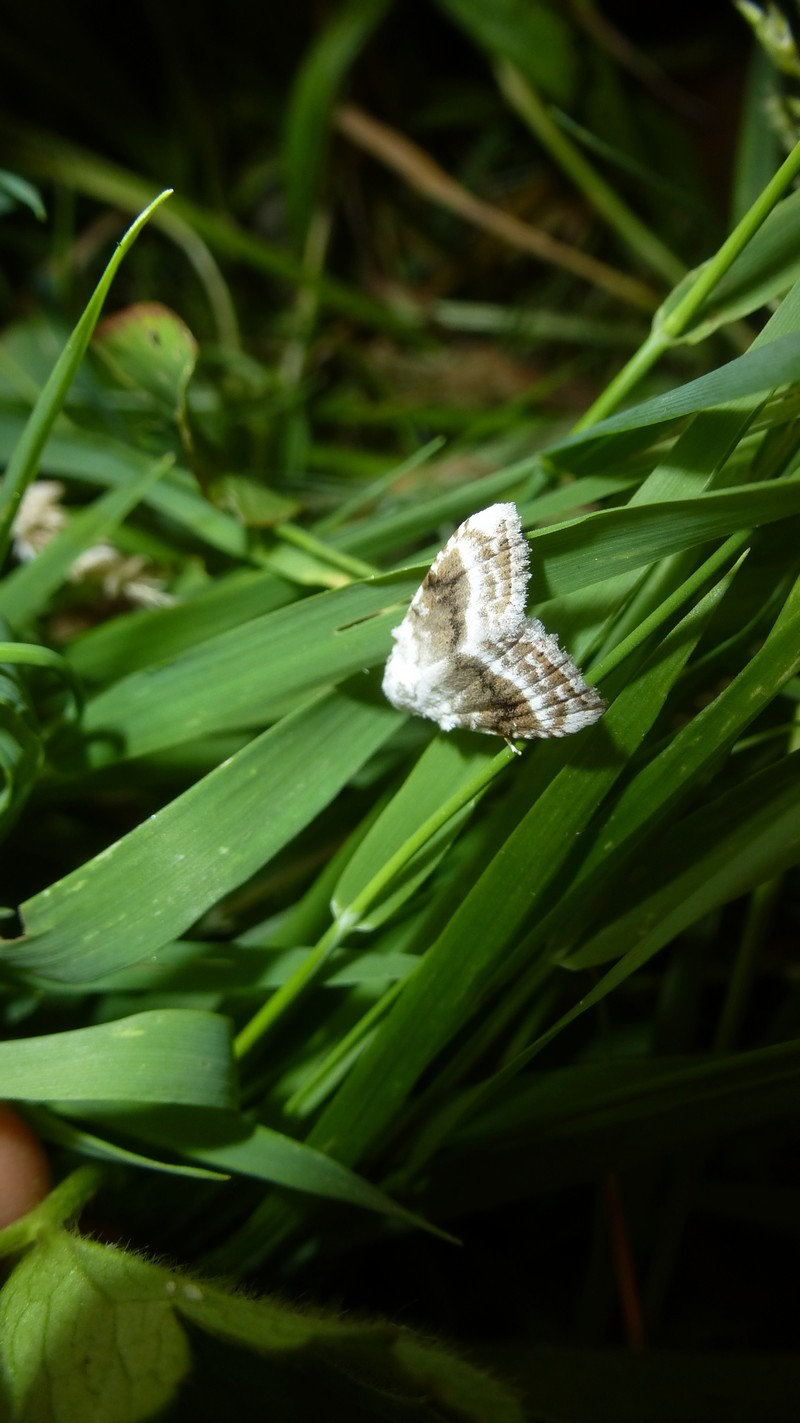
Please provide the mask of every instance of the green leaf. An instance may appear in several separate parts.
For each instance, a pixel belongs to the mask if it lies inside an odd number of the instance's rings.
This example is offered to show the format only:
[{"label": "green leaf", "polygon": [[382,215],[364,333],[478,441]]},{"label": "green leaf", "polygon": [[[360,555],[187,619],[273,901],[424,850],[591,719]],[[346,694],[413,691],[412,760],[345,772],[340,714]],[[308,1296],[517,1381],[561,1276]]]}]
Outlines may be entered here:
[{"label": "green leaf", "polygon": [[800,861],[800,752],[753,776],[696,813],[678,823],[642,886],[636,886],[638,902],[627,912],[593,936],[570,956],[572,967],[594,966],[624,953],[625,977],[700,916],[736,897]]},{"label": "green leaf", "polygon": [[553,911],[553,927],[560,944],[573,940],[581,927],[597,920],[597,901],[615,884],[622,894],[621,875],[628,879],[624,866],[642,851],[643,837],[653,835],[666,817],[724,755],[735,740],[800,668],[800,582],[791,593],[766,641],[718,697],[681,728],[661,753],[627,784],[586,857],[566,896]]},{"label": "green leaf", "polygon": [[800,378],[800,332],[796,331],[763,345],[755,345],[747,353],[684,385],[638,404],[619,414],[606,418],[551,446],[548,453],[561,459],[581,446],[616,433],[645,429],[736,400],[766,392]]},{"label": "green leaf", "polygon": [[607,1170],[620,1170],[674,1153],[704,1147],[726,1135],[743,1133],[771,1121],[789,1120],[795,1115],[800,1078],[800,1043],[791,1041],[747,1052],[694,1058],[651,1059],[631,1056],[608,1062],[582,1063],[509,1081],[503,1073],[480,1089],[481,1109],[454,1131],[440,1164],[430,1165],[431,1185],[425,1196],[425,1207],[436,1212],[446,1205],[458,1215],[485,1201],[500,1204],[591,1180]]},{"label": "green leaf", "polygon": [[674,498],[665,503],[632,502],[624,508],[601,511],[528,536],[533,560],[529,595],[535,603],[608,580],[671,555],[715,540],[736,531],[774,522],[800,512],[800,478],[793,478],[732,489],[711,490],[693,499]]},{"label": "green leaf", "polygon": [[250,621],[212,638],[171,665],[148,668],[123,679],[98,694],[87,705],[84,723],[87,734],[117,739],[126,756],[138,756],[213,732],[265,723],[310,692],[375,664],[387,656],[391,630],[401,619],[405,604],[416,589],[418,578],[412,575],[375,583],[354,585],[310,598]]},{"label": "green leaf", "polygon": [[232,1107],[235,1090],[228,1022],[213,1014],[190,1010],[152,1010],[104,1024],[42,1036],[0,1043],[0,1089],[6,1098],[16,1100],[75,1100],[169,1102],[215,1107]]},{"label": "green leaf", "polygon": [[41,735],[36,725],[25,680],[19,675],[12,657],[0,665],[0,834],[4,837],[10,830],[38,779],[44,759],[44,751]]},{"label": "green leaf", "polygon": [[187,386],[196,364],[198,348],[196,340],[186,324],[170,309],[158,302],[142,302],[125,308],[102,320],[95,331],[91,349],[118,383],[130,390],[147,395],[167,415],[177,420],[183,418]]},{"label": "green leaf", "polygon": [[17,206],[25,206],[40,221],[45,221],[47,216],[46,210],[38,189],[17,174],[0,168],[0,212],[10,212]]},{"label": "green leaf", "polygon": [[128,1112],[90,1111],[81,1114],[111,1133],[117,1132],[237,1176],[247,1176],[324,1199],[342,1201],[355,1208],[390,1216],[409,1226],[444,1235],[352,1171],[321,1151],[257,1123],[253,1124],[234,1112],[190,1113],[168,1108]]},{"label": "green leaf", "polygon": [[[368,1149],[397,1111],[421,1072],[474,1012],[493,977],[501,971],[511,940],[542,899],[546,889],[573,851],[577,840],[657,715],[669,691],[695,645],[718,599],[712,592],[667,636],[657,652],[614,702],[602,720],[582,735],[576,746],[544,745],[536,751],[554,773],[548,784],[497,851],[424,956],[418,968],[309,1137],[311,1143],[321,1142],[340,1159],[352,1162]],[[531,774],[536,775],[537,763],[531,759]]]},{"label": "green leaf", "polygon": [[36,475],[42,451],[90,340],[104,301],[121,261],[150,217],[169,195],[171,190],[166,190],[150,203],[131,226],[118,244],[88,304],[37,401],[7,467],[0,491],[0,560],[5,555],[15,514],[25,489]]},{"label": "green leaf", "polygon": [[58,1419],[62,1423],[137,1423],[161,1410],[169,1402],[191,1363],[187,1338],[177,1319],[165,1272],[121,1250],[59,1231],[42,1237],[17,1266],[0,1294],[0,1374],[11,1418],[22,1420]]},{"label": "green leaf", "polygon": [[[800,276],[800,256],[798,252],[798,232],[800,228],[800,192],[794,192],[775,207],[758,232],[734,262],[677,340],[681,342],[696,343],[705,339],[726,323],[741,319],[786,292]],[[699,274],[695,271],[688,274],[674,290],[655,319],[656,323],[680,301]]]},{"label": "green leaf", "polygon": [[[344,689],[310,703],[272,727],[177,798],[83,866],[29,900],[20,909],[26,937],[2,948],[13,967],[55,980],[75,983],[102,976],[148,955],[187,929],[204,911],[262,867],[284,845],[315,817],[399,724],[400,715],[384,701],[376,705]],[[310,758],[309,747],[325,747],[324,757]]]},{"label": "green leaf", "polygon": [[247,1350],[261,1357],[258,1372],[246,1377],[249,1402],[256,1386],[263,1416],[293,1417],[427,1419],[448,1423],[523,1423],[523,1411],[507,1388],[432,1341],[421,1339],[406,1327],[379,1319],[363,1322],[317,1311],[304,1313],[279,1301],[225,1292],[219,1285],[187,1277],[107,1245],[59,1230],[43,1236],[16,1267],[0,1298],[0,1385],[10,1417],[21,1420],[56,1419],[65,1423],[140,1423],[173,1403],[193,1364],[182,1320],[192,1325],[190,1338],[196,1342],[195,1379],[189,1381],[184,1397],[195,1413],[211,1337],[233,1348],[229,1359],[223,1355],[225,1372],[237,1398],[236,1380],[247,1367]]},{"label": "green leaf", "polygon": [[171,607],[131,612],[95,627],[70,642],[68,652],[70,662],[79,676],[88,680],[110,682],[141,668],[175,660],[179,655],[222,632],[285,605],[295,597],[294,589],[271,572],[240,571],[229,575],[221,575],[195,596]]},{"label": "green leaf", "polygon": [[271,528],[293,517],[299,512],[301,505],[298,499],[279,493],[260,482],[242,475],[226,474],[214,480],[210,486],[210,494],[219,506],[231,511],[242,524],[249,528]]},{"label": "green leaf", "polygon": [[[465,783],[469,781],[477,769],[493,759],[495,752],[492,746],[483,747],[467,737],[436,737],[423,752],[417,763],[360,843],[344,869],[333,891],[331,905],[334,917],[346,916],[348,909],[384,865],[420,826]],[[399,879],[390,884],[387,898],[375,904],[358,926],[361,930],[374,927],[414,894],[435,866],[458,827],[452,820],[438,836],[434,836],[419,855],[410,860]]]},{"label": "green leaf", "polygon": [[[385,659],[390,645],[389,632],[400,620],[407,600],[417,588],[424,566],[400,575],[392,575],[309,598],[213,638],[171,665],[146,669],[118,682],[89,701],[84,719],[87,732],[118,739],[128,756],[138,756],[213,732],[255,724],[277,714],[299,696]],[[530,594],[536,602],[636,569],[668,554],[705,543],[735,530],[776,520],[800,509],[800,480],[794,479],[707,493],[696,499],[602,511],[531,536],[533,558]]]},{"label": "green leaf", "polygon": [[[207,1180],[227,1180],[228,1174],[173,1161],[161,1161],[124,1148],[116,1143],[103,1139],[67,1119],[64,1100],[58,1103],[58,1113],[45,1107],[26,1105],[25,1118],[36,1130],[43,1141],[55,1144],[83,1157],[156,1171],[165,1174]],[[86,1102],[76,1109],[81,1115],[91,1110]],[[130,1121],[126,1128],[130,1132]]]},{"label": "green leaf", "polygon": [[[63,416],[42,451],[41,472],[105,488],[128,485],[152,468],[152,457],[142,450],[101,433],[73,428]],[[148,491],[144,502],[159,514],[165,516],[201,543],[231,556],[242,558],[247,557],[247,536],[242,526],[228,514],[209,503],[201,494],[193,477],[186,469],[173,468],[170,474]],[[19,416],[0,409],[0,460],[12,458],[24,430],[24,422]]]},{"label": "green leaf", "polygon": [[[405,1326],[379,1319],[363,1321],[320,1313],[302,1313],[272,1299],[255,1300],[226,1294],[213,1284],[178,1292],[178,1309],[195,1327],[235,1345],[249,1347],[272,1359],[284,1357],[296,1367],[279,1378],[267,1417],[281,1417],[289,1399],[297,1408],[296,1418],[330,1418],[334,1406],[336,1423],[355,1418],[440,1423],[524,1423],[524,1413],[511,1390],[430,1339],[423,1339]],[[304,1376],[311,1381],[310,1390],[297,1399],[297,1381]],[[343,1395],[346,1381],[350,1391]]]}]

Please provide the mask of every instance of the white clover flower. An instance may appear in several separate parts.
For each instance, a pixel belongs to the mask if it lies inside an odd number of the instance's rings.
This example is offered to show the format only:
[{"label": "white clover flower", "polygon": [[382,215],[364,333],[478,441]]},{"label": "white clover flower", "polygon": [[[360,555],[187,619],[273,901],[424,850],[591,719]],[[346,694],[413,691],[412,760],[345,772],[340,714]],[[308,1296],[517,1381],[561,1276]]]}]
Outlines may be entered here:
[{"label": "white clover flower", "polygon": [[38,480],[28,486],[21,499],[13,525],[13,546],[16,557],[24,563],[33,559],[67,524],[67,515],[60,501],[65,488],[61,482],[53,480]]},{"label": "white clover flower", "polygon": [[72,581],[86,581],[99,583],[104,595],[114,601],[123,599],[137,606],[150,608],[169,605],[174,601],[164,588],[163,581],[149,570],[148,559],[139,555],[126,556],[110,544],[101,544],[85,550],[71,566],[69,576]]},{"label": "white clover flower", "polygon": [[[163,580],[152,571],[148,559],[140,555],[126,555],[111,544],[103,543],[86,549],[70,566],[68,575],[71,582],[88,582],[98,585],[104,596],[113,601],[124,600],[135,606],[150,608],[169,605],[175,600],[165,590]],[[52,480],[38,480],[31,484],[23,495],[13,524],[13,543],[15,555],[21,561],[26,562],[36,557],[68,524],[68,515],[60,501],[64,491],[63,483]]]}]

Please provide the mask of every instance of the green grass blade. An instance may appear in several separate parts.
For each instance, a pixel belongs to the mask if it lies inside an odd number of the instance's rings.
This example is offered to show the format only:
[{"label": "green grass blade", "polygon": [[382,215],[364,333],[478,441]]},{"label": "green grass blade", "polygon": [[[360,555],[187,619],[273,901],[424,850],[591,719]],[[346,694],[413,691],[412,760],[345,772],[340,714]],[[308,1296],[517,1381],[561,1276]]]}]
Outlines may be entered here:
[{"label": "green grass blade", "polygon": [[617,699],[601,721],[583,735],[577,747],[541,747],[553,765],[567,761],[510,835],[454,913],[439,939],[431,946],[398,1001],[310,1135],[310,1142],[324,1141],[339,1159],[352,1162],[368,1149],[397,1112],[420,1073],[475,1010],[487,986],[504,962],[509,944],[573,850],[576,841],[651,724],[704,627],[716,600],[710,594],[665,640],[657,655]]},{"label": "green grass blade", "polygon": [[291,586],[270,572],[239,571],[229,575],[221,575],[194,597],[172,607],[132,612],[90,630],[71,641],[69,648],[70,663],[78,675],[90,681],[110,682],[141,668],[172,661],[190,649],[227,630],[286,605],[296,596]]},{"label": "green grass blade", "polygon": [[125,1114],[104,1111],[86,1114],[105,1130],[121,1132],[164,1149],[176,1151],[190,1160],[201,1162],[232,1175],[250,1177],[321,1198],[342,1201],[354,1207],[394,1217],[406,1225],[431,1230],[426,1222],[356,1174],[320,1151],[257,1123],[253,1125],[233,1112],[196,1114],[168,1108],[137,1112],[130,1120]]},{"label": "green grass blade", "polygon": [[143,227],[172,191],[166,189],[148,205],[131,226],[119,243],[33,410],[20,440],[8,465],[0,490],[0,562],[7,551],[13,521],[25,488],[36,476],[42,451],[87,348],[110,286],[122,261]]},{"label": "green grass blade", "polygon": [[[792,591],[765,642],[740,672],[709,706],[703,708],[625,788],[595,844],[591,846],[566,897],[553,912],[554,927],[562,944],[575,938],[581,926],[590,923],[596,911],[596,898],[614,884],[627,857],[640,855],[644,836],[654,835],[662,821],[726,753],[737,738],[800,668],[800,581]],[[613,858],[624,846],[625,860]],[[578,961],[567,960],[568,966],[578,966]]]},{"label": "green grass blade", "polygon": [[[483,765],[493,759],[495,752],[491,745],[483,746],[455,736],[439,737],[430,743],[367,834],[344,869],[333,891],[331,905],[334,918],[347,913],[348,909],[407,839]],[[415,857],[406,868],[407,881],[400,900],[396,900],[397,884],[389,886],[393,907],[411,895],[434,865],[426,858],[421,870]],[[376,921],[374,904],[366,919],[360,921],[361,927],[371,927]]]},{"label": "green grass blade", "polygon": [[307,52],[296,76],[286,112],[283,163],[286,176],[286,200],[290,224],[298,249],[303,247],[314,208],[320,197],[320,186],[330,127],[331,110],[348,71],[389,7],[391,0],[349,0],[339,7],[312,47]]},{"label": "green grass blade", "polygon": [[[74,428],[62,416],[41,455],[41,471],[53,477],[64,477],[103,488],[125,486],[152,468],[152,457],[136,448],[102,433]],[[176,467],[146,493],[145,503],[183,528],[194,539],[231,556],[244,558],[248,555],[247,531],[229,514],[211,504],[201,493],[193,476],[186,470]],[[24,422],[16,415],[0,409],[0,459],[11,459],[24,429]]]},{"label": "green grass blade", "polygon": [[430,1187],[425,1194],[426,1208],[435,1211],[446,1208],[456,1216],[489,1201],[497,1205],[589,1181],[601,1175],[709,1144],[728,1134],[739,1135],[769,1122],[790,1121],[795,1115],[800,1076],[800,1048],[796,1040],[752,1051],[690,1060],[631,1058],[540,1072],[514,1083],[498,1078],[491,1103],[462,1125],[448,1141],[447,1155],[430,1167]]},{"label": "green grass blade", "polygon": [[694,548],[737,531],[782,520],[800,511],[800,479],[791,478],[729,490],[712,490],[694,499],[675,499],[666,503],[632,503],[624,508],[598,512],[531,536],[532,568],[530,595],[535,603],[619,576],[687,549]]},{"label": "green grass blade", "polygon": [[125,755],[136,756],[227,728],[264,724],[301,696],[377,663],[389,653],[390,629],[401,620],[405,604],[417,586],[415,576],[377,583],[361,584],[322,594],[260,617],[209,640],[176,662],[135,673],[99,693],[87,706],[85,720],[86,733],[119,739]]},{"label": "green grass blade", "polygon": [[732,789],[694,815],[678,822],[649,877],[654,883],[637,887],[640,898],[627,914],[597,933],[570,956],[572,967],[593,966],[619,956],[621,947],[630,944],[623,961],[627,974],[645,962],[665,944],[708,911],[740,895],[800,861],[800,753],[796,753]]},{"label": "green grass blade", "polygon": [[229,1109],[235,1106],[235,1077],[230,1050],[230,1031],[227,1021],[211,1013],[161,1009],[141,1013],[113,1022],[47,1035],[0,1043],[0,1079],[4,1096],[14,1100],[45,1100],[126,1101],[169,1103]]},{"label": "green grass blade", "polygon": [[151,1156],[146,1156],[99,1137],[82,1126],[68,1120],[62,1103],[59,1115],[46,1108],[26,1105],[25,1116],[43,1141],[51,1143],[84,1157],[157,1171],[167,1175],[174,1175],[207,1180],[227,1180],[227,1174],[197,1166],[157,1160]]},{"label": "green grass blade", "polygon": [[[20,906],[26,938],[3,948],[14,967],[53,980],[74,982],[102,976],[136,961],[179,935],[222,896],[245,881],[318,814],[398,725],[401,716],[385,703],[375,705],[341,689],[306,706],[274,726],[104,852]],[[308,756],[310,746],[325,746],[325,757],[317,762]]]},{"label": "green grass blade", "polygon": [[550,447],[549,454],[560,459],[572,454],[579,447],[617,433],[642,430],[739,399],[764,393],[800,378],[800,333],[794,332],[763,345],[755,346],[745,354],[688,383],[593,424]]},{"label": "green grass blade", "polygon": [[575,79],[575,59],[570,32],[562,14],[548,5],[529,0],[497,0],[487,7],[478,0],[439,0],[440,7],[456,21],[491,58],[504,59],[520,65],[535,84],[540,85],[548,96],[561,103],[567,103],[572,96]]}]

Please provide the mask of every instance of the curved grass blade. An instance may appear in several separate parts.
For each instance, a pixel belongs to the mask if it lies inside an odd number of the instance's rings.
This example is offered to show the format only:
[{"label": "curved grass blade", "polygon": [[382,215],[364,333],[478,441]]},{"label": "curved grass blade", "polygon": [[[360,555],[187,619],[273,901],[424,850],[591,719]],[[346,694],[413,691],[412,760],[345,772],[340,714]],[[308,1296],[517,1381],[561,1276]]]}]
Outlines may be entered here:
[{"label": "curved grass blade", "polygon": [[53,425],[62,407],[68,390],[87,348],[109,289],[120,264],[145,224],[170,194],[172,190],[165,190],[146,207],[121,239],[92,296],[36,403],[8,466],[0,490],[0,562],[4,557],[8,547],[13,520],[25,489],[37,473],[41,454]]},{"label": "curved grass blade", "polygon": [[105,1130],[116,1131],[206,1164],[232,1175],[247,1176],[317,1197],[342,1201],[355,1207],[394,1217],[409,1225],[432,1232],[452,1242],[453,1237],[446,1235],[320,1150],[230,1112],[198,1114],[169,1108],[125,1114],[105,1111],[87,1114]]}]

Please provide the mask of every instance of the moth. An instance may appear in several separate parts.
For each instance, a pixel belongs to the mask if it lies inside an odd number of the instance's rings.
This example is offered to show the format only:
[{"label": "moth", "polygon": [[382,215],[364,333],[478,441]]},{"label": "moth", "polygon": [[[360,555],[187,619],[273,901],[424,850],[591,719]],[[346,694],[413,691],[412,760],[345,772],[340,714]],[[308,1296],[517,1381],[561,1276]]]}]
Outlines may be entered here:
[{"label": "moth", "polygon": [[394,706],[435,721],[444,731],[460,728],[501,736],[508,741],[567,736],[595,722],[606,708],[597,690],[588,684],[572,659],[538,619],[526,617],[527,586],[530,578],[530,557],[516,505],[499,502],[471,516],[461,524],[434,561],[400,625],[393,630],[394,647],[387,660],[382,691]]}]

